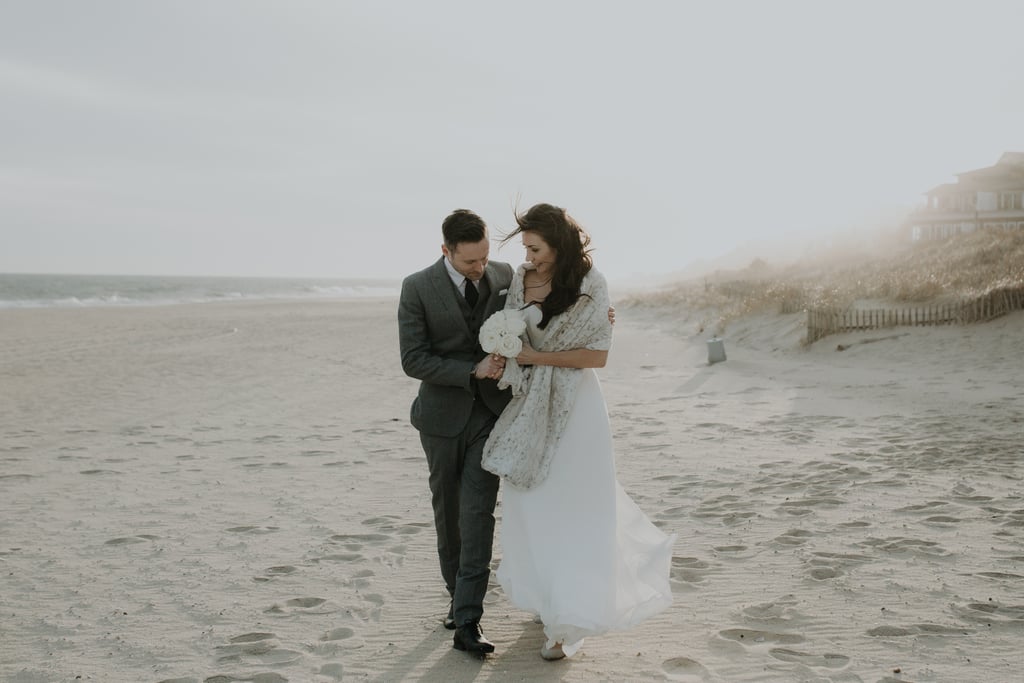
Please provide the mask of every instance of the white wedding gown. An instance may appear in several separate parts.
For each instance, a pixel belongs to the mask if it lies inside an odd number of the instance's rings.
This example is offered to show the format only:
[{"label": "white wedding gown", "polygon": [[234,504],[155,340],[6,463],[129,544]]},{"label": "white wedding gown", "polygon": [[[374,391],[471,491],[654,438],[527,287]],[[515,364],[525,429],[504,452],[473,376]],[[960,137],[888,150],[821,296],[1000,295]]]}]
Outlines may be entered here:
[{"label": "white wedding gown", "polygon": [[[527,491],[502,482],[501,560],[496,577],[511,603],[542,618],[548,648],[561,641],[567,657],[577,652],[585,636],[627,629],[668,607],[672,601],[669,573],[675,535],[668,536],[653,525],[617,482],[609,419],[597,375],[593,369],[584,369],[577,395],[545,481]],[[537,327],[542,313],[536,305],[527,309],[527,331],[532,346],[539,349],[545,332]]]}]

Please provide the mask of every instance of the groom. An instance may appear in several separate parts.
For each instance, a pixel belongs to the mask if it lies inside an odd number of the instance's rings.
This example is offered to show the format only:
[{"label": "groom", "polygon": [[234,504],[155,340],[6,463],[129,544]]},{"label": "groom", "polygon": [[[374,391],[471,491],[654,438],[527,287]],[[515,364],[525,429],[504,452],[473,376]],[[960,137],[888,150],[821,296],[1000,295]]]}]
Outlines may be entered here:
[{"label": "groom", "polygon": [[449,215],[442,224],[442,257],[432,265],[404,279],[400,296],[398,314],[401,360],[404,373],[422,382],[411,409],[411,423],[418,431],[427,462],[441,572],[452,600],[443,626],[454,631],[454,648],[480,654],[494,652],[494,645],[484,637],[480,625],[489,578],[499,478],[481,468],[481,452],[497,417],[510,399],[509,391],[499,391],[495,381],[501,374],[505,359],[497,359],[481,350],[477,339],[482,322],[494,312],[503,308],[514,270],[506,263],[488,262],[489,240],[485,222],[473,212],[460,208]]}]

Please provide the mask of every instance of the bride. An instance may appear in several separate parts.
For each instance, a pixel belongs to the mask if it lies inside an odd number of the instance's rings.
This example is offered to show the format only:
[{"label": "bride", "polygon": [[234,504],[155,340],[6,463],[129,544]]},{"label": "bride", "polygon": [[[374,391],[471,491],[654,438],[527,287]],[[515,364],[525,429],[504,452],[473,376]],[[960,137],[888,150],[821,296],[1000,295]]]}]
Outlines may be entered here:
[{"label": "bride", "polygon": [[518,268],[509,291],[505,309],[522,309],[527,325],[522,353],[507,361],[500,385],[512,387],[514,397],[496,423],[483,453],[483,467],[502,476],[501,561],[496,575],[508,599],[519,608],[536,614],[543,623],[546,640],[540,654],[550,661],[575,654],[586,636],[626,629],[667,608],[673,602],[668,577],[674,539],[655,527],[617,482],[608,413],[594,368],[605,366],[612,335],[608,318],[609,298],[604,277],[592,267],[588,235],[562,208],[540,203],[516,217],[517,227],[504,241],[520,235],[529,261]]}]

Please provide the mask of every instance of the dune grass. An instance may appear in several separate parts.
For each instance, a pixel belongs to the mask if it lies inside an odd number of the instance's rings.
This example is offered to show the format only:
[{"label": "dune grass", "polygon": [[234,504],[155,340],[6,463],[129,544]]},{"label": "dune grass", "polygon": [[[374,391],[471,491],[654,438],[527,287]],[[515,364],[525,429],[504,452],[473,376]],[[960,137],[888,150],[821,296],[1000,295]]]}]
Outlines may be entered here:
[{"label": "dune grass", "polygon": [[863,300],[881,301],[894,306],[961,300],[979,296],[998,288],[1024,285],[1024,231],[981,230],[938,241],[892,244],[873,252],[821,253],[778,268],[757,259],[743,270],[714,273],[702,279],[679,282],[660,290],[629,297],[623,303],[628,306],[685,308],[702,313],[698,332],[710,329],[717,334],[723,333],[728,322],[738,317],[759,312],[795,312],[811,308],[847,308]]}]

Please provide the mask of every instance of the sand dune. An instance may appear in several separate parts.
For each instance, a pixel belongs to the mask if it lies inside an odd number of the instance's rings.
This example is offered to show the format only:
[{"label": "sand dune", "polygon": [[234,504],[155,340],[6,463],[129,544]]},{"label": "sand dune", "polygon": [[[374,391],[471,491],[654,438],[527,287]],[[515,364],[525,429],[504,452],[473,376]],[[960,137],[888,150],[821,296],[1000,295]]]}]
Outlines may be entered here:
[{"label": "sand dune", "polygon": [[394,300],[0,311],[0,680],[22,682],[79,680],[204,682],[351,681],[1010,681],[1020,672],[1024,619],[1024,384],[1019,360],[1024,313],[969,327],[895,329],[827,338],[802,350],[800,316],[761,316],[733,323],[725,337],[728,361],[707,365],[705,340],[685,313],[620,309],[610,364],[601,373],[616,440],[620,481],[654,521],[679,535],[672,570],[675,606],[634,631],[594,638],[570,661],[541,661],[542,629],[492,587],[483,624],[498,653],[482,661],[453,650],[439,619],[448,605],[436,564],[425,463],[406,414],[416,386],[399,369]]}]

